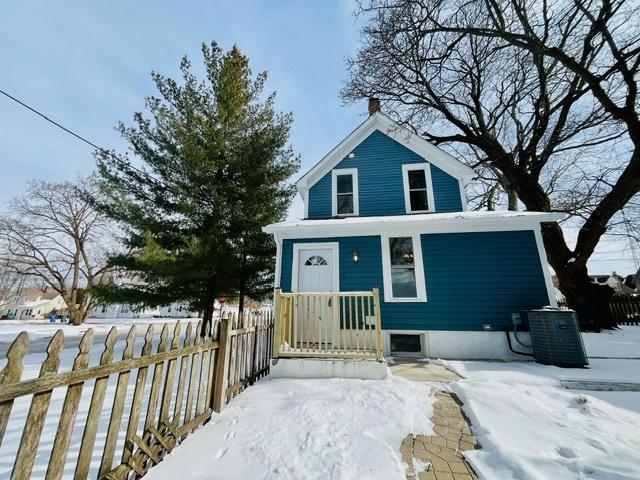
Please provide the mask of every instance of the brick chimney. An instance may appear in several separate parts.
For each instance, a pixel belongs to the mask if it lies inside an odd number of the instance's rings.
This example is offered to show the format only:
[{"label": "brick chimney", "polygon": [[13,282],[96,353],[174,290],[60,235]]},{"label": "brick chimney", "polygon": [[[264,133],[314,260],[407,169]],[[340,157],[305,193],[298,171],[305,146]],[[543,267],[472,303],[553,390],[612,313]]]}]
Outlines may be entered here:
[{"label": "brick chimney", "polygon": [[380,112],[381,110],[380,100],[377,98],[369,98],[368,103],[368,108],[369,116],[370,116],[377,112]]}]

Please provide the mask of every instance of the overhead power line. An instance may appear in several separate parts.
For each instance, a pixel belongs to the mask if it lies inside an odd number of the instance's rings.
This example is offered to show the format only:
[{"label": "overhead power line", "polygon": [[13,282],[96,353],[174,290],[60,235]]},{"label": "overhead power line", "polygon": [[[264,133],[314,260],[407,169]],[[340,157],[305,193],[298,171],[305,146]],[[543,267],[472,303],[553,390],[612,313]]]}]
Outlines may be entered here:
[{"label": "overhead power line", "polygon": [[59,128],[70,134],[78,139],[100,151],[106,154],[111,154],[110,152],[85,138],[62,125],[29,105],[25,103],[1,89],[0,88],[0,93],[27,109]]},{"label": "overhead power line", "polygon": [[[117,162],[137,172],[141,175],[161,185],[161,186],[179,196],[185,193],[174,186],[154,177],[147,172],[132,165],[105,148],[101,147],[79,134],[64,126],[33,107],[29,105],[12,95],[1,89],[0,93],[23,107],[34,113],[53,125],[71,135],[77,139],[89,145],[102,153],[112,158]],[[155,201],[139,191],[135,194],[144,196],[148,201]]]},{"label": "overhead power line", "polygon": [[104,154],[112,158],[118,163],[134,170],[145,177],[161,184],[161,185],[169,190],[173,190],[172,186],[168,185],[160,180],[153,177],[143,170],[138,168],[122,159],[108,150],[98,145],[54,120],[49,117],[35,108],[29,105],[1,89],[0,88],[0,93],[35,114],[79,140],[89,145]]}]

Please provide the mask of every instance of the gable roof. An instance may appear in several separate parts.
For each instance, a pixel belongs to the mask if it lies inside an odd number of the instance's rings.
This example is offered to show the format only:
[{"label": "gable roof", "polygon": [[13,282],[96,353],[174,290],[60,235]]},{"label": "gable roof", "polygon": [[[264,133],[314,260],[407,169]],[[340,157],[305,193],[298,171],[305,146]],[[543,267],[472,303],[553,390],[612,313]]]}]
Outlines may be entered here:
[{"label": "gable roof", "polygon": [[376,130],[380,131],[423,158],[430,163],[452,176],[466,183],[473,177],[474,173],[472,169],[449,154],[408,129],[400,125],[381,112],[377,112],[370,116],[297,181],[296,186],[301,195],[320,179],[330,171],[372,133]]}]

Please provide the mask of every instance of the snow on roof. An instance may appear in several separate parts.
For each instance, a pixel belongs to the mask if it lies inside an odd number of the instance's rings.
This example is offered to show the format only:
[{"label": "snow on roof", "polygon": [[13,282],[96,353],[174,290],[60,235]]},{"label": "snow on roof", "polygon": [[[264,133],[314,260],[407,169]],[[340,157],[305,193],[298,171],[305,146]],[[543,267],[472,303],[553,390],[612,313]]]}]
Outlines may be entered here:
[{"label": "snow on roof", "polygon": [[36,299],[38,300],[30,301],[25,301],[23,304],[24,308],[25,307],[31,308],[41,306],[47,304],[52,300],[50,299]]},{"label": "snow on roof", "polygon": [[464,211],[456,212],[406,215],[388,216],[365,216],[314,220],[304,219],[294,220],[277,223],[266,226],[262,230],[268,233],[291,230],[295,228],[328,229],[338,228],[379,227],[384,228],[405,226],[410,227],[449,225],[468,225],[471,229],[472,225],[489,225],[497,221],[502,225],[506,222],[528,223],[532,225],[543,222],[552,222],[561,220],[565,218],[565,214],[544,212],[522,211]]}]

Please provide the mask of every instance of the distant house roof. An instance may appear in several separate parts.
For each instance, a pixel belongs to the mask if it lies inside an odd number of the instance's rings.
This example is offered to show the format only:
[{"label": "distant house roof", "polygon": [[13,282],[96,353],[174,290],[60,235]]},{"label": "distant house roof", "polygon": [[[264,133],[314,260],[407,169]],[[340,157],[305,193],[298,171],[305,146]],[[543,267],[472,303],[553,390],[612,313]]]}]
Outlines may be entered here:
[{"label": "distant house roof", "polygon": [[29,301],[25,301],[23,305],[24,307],[28,308],[32,308],[44,305],[49,303],[52,299],[37,299],[39,300]]},{"label": "distant house roof", "polygon": [[615,274],[589,275],[592,281],[601,285],[606,285],[610,287],[615,290],[617,294],[624,295],[628,295],[636,293],[634,289],[630,287],[625,284],[624,278],[614,273]]},{"label": "distant house roof", "polygon": [[29,302],[33,302],[39,300],[50,300],[56,298],[59,294],[54,290],[50,288],[45,289],[38,287],[26,287],[28,288],[23,288],[20,295],[25,303]]},{"label": "distant house roof", "polygon": [[410,130],[402,126],[383,113],[377,112],[370,116],[297,181],[296,186],[299,192],[303,195],[307,190],[341,161],[358,145],[377,129],[382,132],[445,172],[465,183],[473,177],[475,171],[454,157]]}]

